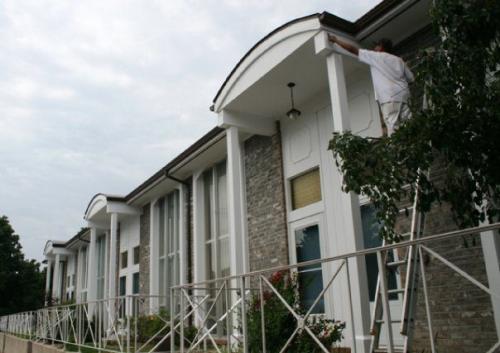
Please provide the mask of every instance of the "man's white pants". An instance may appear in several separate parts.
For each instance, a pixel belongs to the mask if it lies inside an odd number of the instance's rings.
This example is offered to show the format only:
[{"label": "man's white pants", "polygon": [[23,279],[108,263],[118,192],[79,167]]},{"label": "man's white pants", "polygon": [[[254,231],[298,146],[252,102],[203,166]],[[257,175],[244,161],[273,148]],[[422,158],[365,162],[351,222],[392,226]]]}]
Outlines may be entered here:
[{"label": "man's white pants", "polygon": [[381,113],[385,124],[386,124],[388,136],[391,136],[398,127],[405,121],[411,118],[411,112],[407,104],[402,102],[389,102],[380,104]]}]

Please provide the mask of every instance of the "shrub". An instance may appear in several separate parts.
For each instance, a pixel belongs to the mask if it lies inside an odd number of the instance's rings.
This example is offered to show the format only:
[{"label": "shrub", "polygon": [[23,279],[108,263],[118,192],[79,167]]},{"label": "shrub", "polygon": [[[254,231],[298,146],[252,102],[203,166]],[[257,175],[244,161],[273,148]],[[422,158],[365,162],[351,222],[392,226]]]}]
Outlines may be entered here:
[{"label": "shrub", "polygon": [[[263,292],[266,341],[267,352],[273,353],[281,350],[297,327],[297,321],[279,298],[269,290]],[[308,318],[306,325],[322,343],[325,347],[329,348],[342,339],[342,332],[345,327],[345,323],[325,318],[323,315],[315,315]],[[303,315],[308,311],[302,306],[299,295],[299,286],[297,277],[286,272],[276,272],[268,279],[284,299],[299,315]],[[255,353],[262,351],[261,328],[261,308],[260,293],[250,297],[247,317],[248,341],[250,352]],[[295,337],[286,352],[296,353],[311,352],[321,352],[320,348],[308,333],[302,330]]]}]

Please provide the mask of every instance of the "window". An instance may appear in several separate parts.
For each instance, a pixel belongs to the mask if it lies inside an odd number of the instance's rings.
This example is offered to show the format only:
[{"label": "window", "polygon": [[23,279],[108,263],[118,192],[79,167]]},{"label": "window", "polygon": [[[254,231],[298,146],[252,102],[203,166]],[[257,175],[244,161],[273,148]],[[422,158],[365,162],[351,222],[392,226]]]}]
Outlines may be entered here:
[{"label": "window", "polygon": [[140,288],[140,283],[139,281],[140,277],[139,272],[137,272],[133,274],[132,281],[132,294],[139,294]]},{"label": "window", "polygon": [[68,275],[67,278],[66,284],[66,288],[70,288],[72,284],[71,277],[71,275]]},{"label": "window", "polygon": [[165,305],[169,304],[170,287],[179,284],[180,257],[179,234],[179,219],[180,215],[179,210],[179,191],[175,190],[160,200],[158,205],[159,217],[159,282],[160,304]]},{"label": "window", "polygon": [[227,211],[227,190],[226,163],[222,162],[215,167],[207,171],[203,174],[204,190],[205,195],[204,199],[205,203],[205,225],[206,269],[206,279],[212,279],[230,275],[229,246],[228,216]]},{"label": "window", "polygon": [[[304,308],[308,310],[323,289],[323,282],[321,264],[317,264],[298,268],[299,294]],[[320,245],[319,229],[318,225],[313,225],[295,231],[295,242],[297,263],[313,260],[321,258]],[[312,311],[312,313],[324,313],[324,298],[321,298]]]},{"label": "window", "polygon": [[121,276],[119,279],[119,296],[125,296],[126,294],[126,276]]},{"label": "window", "polygon": [[317,168],[313,170],[301,175],[291,179],[291,190],[292,208],[293,210],[304,207],[322,200],[321,193],[320,176],[319,169]]},{"label": "window", "polygon": [[74,287],[76,284],[76,274],[73,274],[72,277],[72,281],[71,282]]},{"label": "window", "polygon": [[104,299],[105,277],[105,236],[99,236],[96,243],[97,263],[97,299]]},{"label": "window", "polygon": [[127,268],[128,264],[128,253],[129,252],[125,251],[121,253],[121,259],[120,264],[121,262],[121,267],[119,268],[123,269]]},{"label": "window", "polygon": [[[374,248],[382,245],[382,241],[379,236],[378,233],[381,227],[375,216],[375,206],[369,204],[361,206],[361,213],[363,236],[365,248]],[[369,297],[370,301],[374,301],[378,276],[378,269],[377,254],[369,254],[365,256],[368,283]],[[388,281],[388,289],[397,289],[397,280],[395,271],[390,269]],[[393,293],[389,295],[389,299],[394,300],[398,299],[398,295]],[[393,261],[394,257],[392,252],[389,252],[389,261]]]},{"label": "window", "polygon": [[140,246],[137,246],[133,248],[133,264],[135,265],[139,264],[140,260]]}]

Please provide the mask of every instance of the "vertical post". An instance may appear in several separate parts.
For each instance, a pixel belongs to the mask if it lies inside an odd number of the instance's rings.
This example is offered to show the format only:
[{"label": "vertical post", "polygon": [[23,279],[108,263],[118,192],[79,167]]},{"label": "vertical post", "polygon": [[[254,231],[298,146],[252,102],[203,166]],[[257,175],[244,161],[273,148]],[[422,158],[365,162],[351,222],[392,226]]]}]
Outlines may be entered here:
[{"label": "vertical post", "polygon": [[116,278],[117,268],[116,264],[117,252],[117,239],[118,217],[118,213],[111,213],[110,236],[109,263],[109,276],[108,281],[109,285],[108,289],[109,309],[109,327],[112,328],[114,324],[115,318],[115,308],[116,286]]},{"label": "vertical post", "polygon": [[418,250],[418,255],[420,266],[420,270],[421,274],[424,298],[428,328],[429,336],[431,347],[431,352],[436,353],[436,351],[434,339],[434,335],[432,325],[431,312],[429,300],[428,295],[427,285],[425,272],[425,268],[423,255],[421,247],[419,245]]},{"label": "vertical post", "polygon": [[[481,233],[481,241],[489,287],[492,292],[496,293],[500,293],[500,235],[497,229]],[[500,339],[500,300],[494,296],[490,296],[492,303],[497,335]]]},{"label": "vertical post", "polygon": [[50,286],[52,271],[52,265],[53,261],[50,259],[48,259],[47,269],[46,276],[46,284],[45,293],[47,297],[46,304],[48,304],[48,300],[50,299],[51,295],[51,290]]},{"label": "vertical post", "polygon": [[[347,194],[341,190],[342,176],[337,168],[333,168],[334,189],[332,197],[334,202],[331,207],[335,210],[333,217],[329,224],[333,237],[338,240],[339,249],[335,251],[339,254],[356,251],[363,249],[363,244],[359,200],[359,196],[351,192]],[[353,324],[358,335],[354,337],[349,337],[352,341],[351,345],[356,347],[357,353],[365,353],[369,351],[371,339],[369,334],[370,318],[370,312],[366,266],[363,257],[357,257],[352,260],[350,268],[350,284],[345,280],[340,285],[342,289],[339,298],[347,298],[350,285],[354,320]],[[333,127],[336,132],[351,131],[345,75],[343,61],[341,54],[331,53],[326,58],[330,94],[332,113]],[[342,301],[336,304],[339,311],[334,314],[338,317],[350,317],[349,304]]]},{"label": "vertical post", "polygon": [[[351,282],[349,268],[349,258],[348,258],[344,260],[345,264],[347,280],[348,295],[349,307],[350,318],[352,334],[352,337],[356,337],[355,325],[353,324],[354,322],[354,312],[352,303],[352,299]],[[355,343],[353,346],[353,353],[357,353],[357,349]]]},{"label": "vertical post", "polygon": [[184,341],[185,340],[184,333],[184,315],[185,311],[184,304],[184,294],[182,290],[180,290],[180,299],[179,297],[180,303],[180,353],[184,353],[185,352]]},{"label": "vertical post", "polygon": [[[171,352],[175,352],[175,315],[174,300],[175,290],[172,286],[170,289],[170,350]],[[179,320],[183,320],[184,319],[182,313],[179,313]]]},{"label": "vertical post", "polygon": [[[88,290],[87,299],[88,302],[94,302],[97,297],[97,281],[96,277],[97,269],[97,260],[96,256],[97,240],[97,229],[93,226],[90,231],[90,242],[88,250],[89,252],[88,258],[87,285],[87,292]],[[89,304],[89,315],[92,316],[92,310]],[[93,309],[94,305],[93,303],[92,307]]]},{"label": "vertical post", "polygon": [[231,249],[230,254],[230,266],[232,275],[244,273],[246,271],[244,258],[246,255],[244,252],[244,227],[243,188],[243,171],[242,150],[238,128],[232,126],[226,129],[227,149],[227,183],[228,205],[228,219],[230,242]]},{"label": "vertical post", "polygon": [[265,323],[265,309],[264,296],[262,279],[262,275],[259,275],[259,293],[260,299],[261,319],[261,324],[262,344],[262,353],[266,353],[267,350],[266,345]]},{"label": "vertical post", "polygon": [[56,254],[55,256],[54,271],[54,275],[52,287],[52,297],[55,299],[59,299],[61,290],[60,289],[60,254]]},{"label": "vertical post", "polygon": [[240,279],[241,283],[240,282],[241,298],[241,315],[242,335],[243,349],[243,353],[247,353],[249,352],[248,347],[248,335],[246,309],[246,298],[245,277],[241,275]]}]

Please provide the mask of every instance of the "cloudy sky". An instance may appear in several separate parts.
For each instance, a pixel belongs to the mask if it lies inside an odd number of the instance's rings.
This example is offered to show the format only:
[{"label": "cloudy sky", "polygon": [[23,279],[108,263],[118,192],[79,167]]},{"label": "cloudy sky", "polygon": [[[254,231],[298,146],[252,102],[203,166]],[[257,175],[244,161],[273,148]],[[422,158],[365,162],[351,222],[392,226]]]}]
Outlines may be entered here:
[{"label": "cloudy sky", "polygon": [[276,27],[294,18],[325,10],[354,21],[375,5],[378,0],[161,0],[88,0],[84,1],[2,0],[0,4],[0,215],[6,214],[19,235],[27,257],[41,260],[43,245],[49,239],[69,239],[84,225],[83,213],[90,198],[97,192],[126,194],[215,125],[217,116],[207,110],[220,84],[242,55],[257,41]]}]

